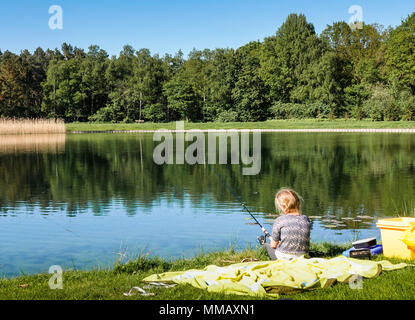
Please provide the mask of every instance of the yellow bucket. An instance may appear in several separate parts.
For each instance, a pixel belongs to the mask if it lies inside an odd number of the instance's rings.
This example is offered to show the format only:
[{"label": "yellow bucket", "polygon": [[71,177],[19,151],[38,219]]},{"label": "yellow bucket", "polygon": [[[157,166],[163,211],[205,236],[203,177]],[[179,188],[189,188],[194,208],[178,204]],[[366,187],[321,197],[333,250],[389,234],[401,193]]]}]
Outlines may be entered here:
[{"label": "yellow bucket", "polygon": [[407,230],[411,223],[415,222],[415,218],[401,217],[403,218],[397,218],[383,219],[378,221],[377,226],[381,229],[381,234],[383,250],[383,254],[387,257],[392,257],[404,259],[411,260],[415,259],[415,248],[408,247],[401,239],[403,234]]}]

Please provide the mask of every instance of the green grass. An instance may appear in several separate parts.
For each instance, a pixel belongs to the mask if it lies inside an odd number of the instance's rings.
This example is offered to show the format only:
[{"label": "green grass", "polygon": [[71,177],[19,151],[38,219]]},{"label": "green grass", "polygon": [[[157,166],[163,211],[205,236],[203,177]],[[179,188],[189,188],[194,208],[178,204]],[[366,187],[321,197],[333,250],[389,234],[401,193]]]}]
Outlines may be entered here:
[{"label": "green grass", "polygon": [[[342,119],[334,120],[326,120],[308,119],[306,120],[272,120],[261,122],[246,122],[224,123],[211,122],[209,123],[185,123],[185,129],[315,129],[319,128],[330,129],[358,129],[367,128],[371,129],[410,128],[415,128],[415,121],[382,121],[376,122],[369,120],[346,120]],[[176,122],[168,123],[144,123],[140,124],[132,123],[66,123],[67,132],[78,131],[102,131],[125,130],[143,130],[172,129],[176,128]]]},{"label": "green grass", "polygon": [[[48,282],[51,275],[45,274],[18,277],[0,280],[0,299],[116,299],[125,299],[190,300],[201,299],[205,300],[254,299],[254,297],[239,296],[209,293],[188,285],[181,285],[168,289],[151,289],[150,292],[155,292],[157,296],[144,297],[137,294],[127,298],[122,294],[129,291],[133,286],[142,286],[141,280],[147,276],[156,273],[201,268],[211,264],[222,266],[239,262],[244,258],[253,258],[261,260],[267,260],[266,252],[261,248],[249,248],[242,251],[229,250],[220,252],[202,253],[190,259],[166,260],[141,256],[125,264],[118,264],[113,269],[84,271],[66,270],[63,275],[63,290],[49,290]],[[337,284],[327,289],[320,289],[288,295],[284,298],[308,300],[316,299],[325,300],[399,299],[415,299],[414,274],[414,267],[408,267],[401,270],[385,272],[375,279],[365,279],[363,283],[363,290],[353,290],[346,284]],[[335,256],[341,253],[346,247],[326,244],[312,244],[312,250],[317,250],[323,252],[328,256]],[[388,259],[395,263],[402,261],[395,259]],[[385,258],[379,255],[376,260]]]}]

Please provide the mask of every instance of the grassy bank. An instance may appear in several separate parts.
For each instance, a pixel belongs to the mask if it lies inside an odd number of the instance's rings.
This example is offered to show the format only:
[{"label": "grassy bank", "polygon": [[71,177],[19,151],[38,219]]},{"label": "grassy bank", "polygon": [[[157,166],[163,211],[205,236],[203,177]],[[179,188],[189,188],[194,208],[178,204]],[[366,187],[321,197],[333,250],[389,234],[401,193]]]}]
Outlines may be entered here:
[{"label": "grassy bank", "polygon": [[[369,120],[322,120],[311,119],[307,120],[272,120],[261,122],[254,122],[214,123],[185,123],[185,129],[273,129],[367,129],[404,129],[415,128],[415,121],[382,121],[376,122]],[[81,123],[67,123],[66,128],[68,132],[79,131],[99,131],[130,130],[148,130],[167,129],[171,130],[176,129],[176,122],[168,123]]]},{"label": "grassy bank", "polygon": [[[185,285],[179,285],[173,288],[165,289],[151,289],[155,296],[144,297],[137,294],[127,298],[123,293],[128,291],[134,286],[144,286],[140,281],[151,274],[169,271],[176,271],[196,268],[199,269],[211,264],[222,266],[240,262],[245,258],[268,260],[264,249],[253,248],[240,251],[235,251],[231,249],[222,252],[202,253],[190,259],[166,260],[155,258],[140,257],[124,264],[118,264],[114,268],[105,270],[78,271],[74,270],[63,271],[63,290],[52,290],[48,288],[49,274],[41,274],[0,280],[0,299],[136,299],[179,300],[212,299],[217,300],[240,299],[254,299],[249,297],[207,293],[208,292]],[[372,299],[415,299],[415,289],[413,282],[415,270],[412,266],[401,270],[382,273],[377,279],[364,279],[363,290],[351,290],[347,284],[336,284],[332,288],[303,292],[289,295],[288,298],[309,300],[316,299],[340,300],[349,299],[353,300]],[[335,256],[341,253],[346,247],[327,244],[312,245],[312,250],[318,250],[325,253],[327,257]],[[388,259],[394,263],[401,262],[395,259]],[[376,260],[384,259],[380,255]]]}]

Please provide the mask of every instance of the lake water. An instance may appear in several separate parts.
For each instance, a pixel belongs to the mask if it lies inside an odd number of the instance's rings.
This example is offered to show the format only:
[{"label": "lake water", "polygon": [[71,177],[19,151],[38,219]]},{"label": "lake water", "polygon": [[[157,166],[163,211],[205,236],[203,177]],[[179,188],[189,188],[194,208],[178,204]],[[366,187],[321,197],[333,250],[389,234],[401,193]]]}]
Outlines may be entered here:
[{"label": "lake water", "polygon": [[[212,165],[156,165],[153,160],[153,151],[158,142],[153,142],[153,134],[71,134],[47,136],[0,137],[0,274],[8,277],[25,273],[45,272],[52,265],[82,269],[111,266],[117,259],[125,260],[141,253],[174,258],[183,256],[190,257],[200,252],[227,248],[231,245],[237,248],[244,248],[249,244],[256,245],[256,237],[262,233],[212,170]],[[278,189],[285,186],[291,187],[298,191],[304,200],[303,212],[313,218],[312,241],[327,241],[343,243],[370,236],[381,237],[375,223],[379,217],[399,215],[414,215],[415,173],[415,138],[412,134],[298,133],[262,133],[262,162],[260,175],[244,177],[241,165],[214,165],[214,170],[226,181],[264,225],[270,230],[275,213],[274,196]]]}]

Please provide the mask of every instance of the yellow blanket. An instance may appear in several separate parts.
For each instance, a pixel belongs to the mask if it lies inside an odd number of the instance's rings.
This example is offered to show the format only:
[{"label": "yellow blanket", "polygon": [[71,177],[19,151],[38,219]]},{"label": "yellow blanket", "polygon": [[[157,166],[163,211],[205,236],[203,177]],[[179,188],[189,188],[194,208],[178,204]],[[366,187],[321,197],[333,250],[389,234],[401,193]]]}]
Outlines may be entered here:
[{"label": "yellow blanket", "polygon": [[355,275],[359,275],[365,278],[372,278],[378,276],[382,270],[392,270],[404,268],[408,264],[402,263],[394,265],[388,261],[379,261],[359,260],[340,256],[329,259],[316,258],[308,259],[302,257],[288,261],[284,260],[240,263],[222,267],[211,265],[202,270],[193,270],[155,274],[145,278],[143,282],[159,282],[183,284],[189,284],[198,288],[205,289],[210,292],[218,292],[242,295],[277,297],[279,293],[294,290],[304,290],[329,287],[337,281],[346,282]]}]

